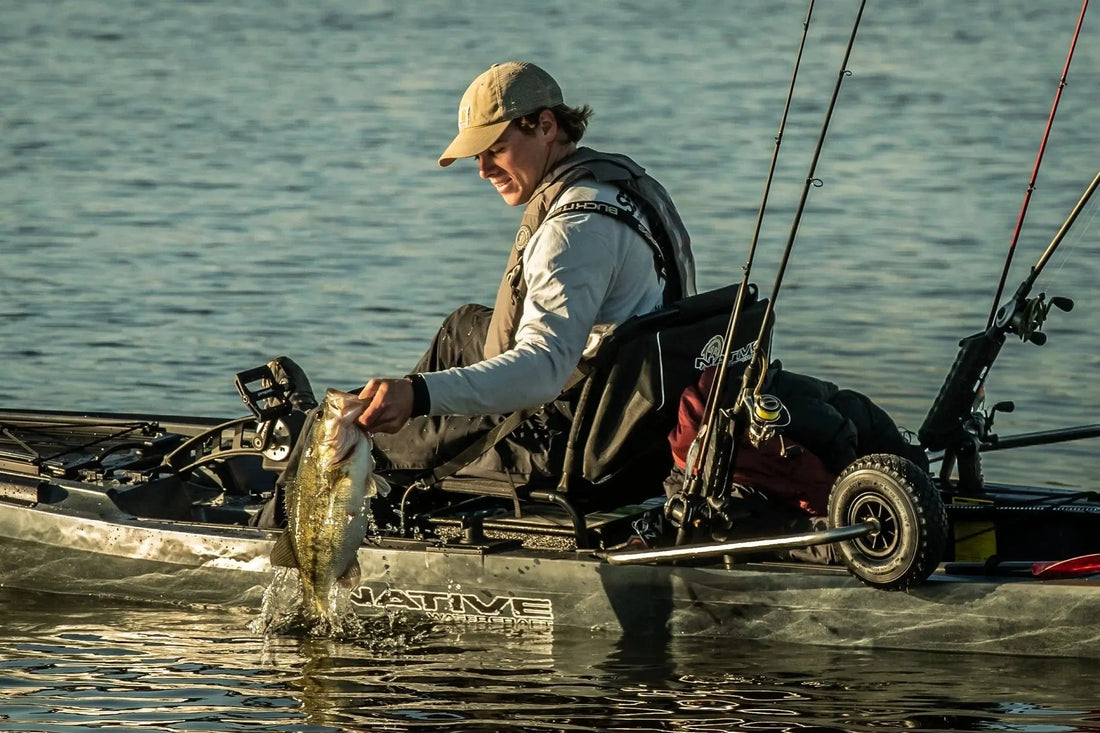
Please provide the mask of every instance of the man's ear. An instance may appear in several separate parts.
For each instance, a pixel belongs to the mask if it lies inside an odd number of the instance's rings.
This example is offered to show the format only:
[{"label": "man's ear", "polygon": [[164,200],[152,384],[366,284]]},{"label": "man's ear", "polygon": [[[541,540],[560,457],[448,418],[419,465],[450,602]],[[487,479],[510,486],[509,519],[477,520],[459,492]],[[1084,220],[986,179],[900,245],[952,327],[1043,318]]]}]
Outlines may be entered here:
[{"label": "man's ear", "polygon": [[544,135],[548,136],[552,139],[557,138],[557,121],[552,111],[548,109],[544,109],[540,114],[538,126],[539,131]]}]

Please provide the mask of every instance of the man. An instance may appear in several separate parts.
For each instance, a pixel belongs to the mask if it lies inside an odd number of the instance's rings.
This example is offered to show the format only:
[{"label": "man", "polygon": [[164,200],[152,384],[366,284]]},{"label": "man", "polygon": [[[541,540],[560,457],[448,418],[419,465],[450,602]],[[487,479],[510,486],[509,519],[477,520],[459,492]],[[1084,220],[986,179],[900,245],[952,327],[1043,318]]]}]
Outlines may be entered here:
[{"label": "man", "polygon": [[568,407],[552,404],[564,388],[594,335],[631,317],[695,292],[693,260],[688,236],[666,192],[631,160],[578,147],[592,110],[565,106],[560,88],[551,76],[533,64],[512,62],[493,66],[474,80],[460,100],[457,135],[438,160],[445,167],[459,158],[475,158],[481,177],[489,181],[509,206],[527,206],[494,307],[464,306],[450,316],[413,373],[403,378],[371,379],[359,395],[372,402],[359,421],[374,437],[390,469],[423,470],[450,459],[513,411],[547,405],[517,434],[486,456],[482,468],[488,474],[527,477],[551,472],[568,426]]},{"label": "man", "polygon": [[482,460],[482,474],[519,477],[550,474],[569,427],[567,403],[555,403],[596,335],[634,316],[695,292],[694,265],[687,233],[666,191],[626,156],[608,155],[578,146],[592,110],[565,106],[556,80],[534,64],[510,62],[493,66],[474,80],[460,100],[457,135],[438,160],[445,167],[462,157],[476,160],[480,177],[490,182],[509,206],[527,206],[493,309],[467,304],[450,315],[412,374],[403,378],[371,378],[359,396],[372,402],[359,420],[363,429],[374,434],[384,468],[415,471],[432,468],[453,457],[515,410],[545,407]]}]

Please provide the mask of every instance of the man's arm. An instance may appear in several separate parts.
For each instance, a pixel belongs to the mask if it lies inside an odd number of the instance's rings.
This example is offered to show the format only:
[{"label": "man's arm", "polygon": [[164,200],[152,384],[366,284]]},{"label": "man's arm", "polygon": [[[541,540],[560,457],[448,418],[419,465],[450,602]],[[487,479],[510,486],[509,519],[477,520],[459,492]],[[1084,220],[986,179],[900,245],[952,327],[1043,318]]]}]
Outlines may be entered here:
[{"label": "man's arm", "polygon": [[474,365],[422,375],[431,398],[430,414],[496,414],[541,404],[555,399],[579,361],[618,266],[609,237],[615,235],[616,222],[591,214],[571,214],[546,222],[530,241],[524,268],[528,291],[516,337],[516,345],[502,354]]}]

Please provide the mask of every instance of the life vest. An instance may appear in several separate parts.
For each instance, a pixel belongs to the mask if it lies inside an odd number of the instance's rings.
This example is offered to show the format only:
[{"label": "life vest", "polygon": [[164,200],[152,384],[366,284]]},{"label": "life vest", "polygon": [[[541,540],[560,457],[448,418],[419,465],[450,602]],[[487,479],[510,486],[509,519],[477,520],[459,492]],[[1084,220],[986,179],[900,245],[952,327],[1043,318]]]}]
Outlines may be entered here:
[{"label": "life vest", "polygon": [[649,223],[648,231],[624,208],[609,206],[592,207],[584,210],[616,217],[637,230],[655,249],[655,265],[665,282],[664,300],[666,305],[696,292],[693,255],[690,246],[690,238],[668,194],[656,180],[646,174],[643,168],[626,156],[601,153],[582,146],[549,171],[526,205],[496,298],[484,349],[486,360],[513,347],[527,289],[523,274],[523,254],[531,238],[553,208],[555,202],[564,190],[586,178],[620,187],[639,208]]}]

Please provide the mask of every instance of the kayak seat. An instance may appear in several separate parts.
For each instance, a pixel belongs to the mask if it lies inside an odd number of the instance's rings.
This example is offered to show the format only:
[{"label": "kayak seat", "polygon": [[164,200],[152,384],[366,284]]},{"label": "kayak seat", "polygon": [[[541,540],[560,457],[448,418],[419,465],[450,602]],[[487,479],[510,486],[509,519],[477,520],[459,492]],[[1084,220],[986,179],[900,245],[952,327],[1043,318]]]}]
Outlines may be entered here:
[{"label": "kayak seat", "polygon": [[[566,502],[582,514],[628,503],[639,503],[663,493],[663,483],[673,465],[668,435],[675,425],[681,393],[697,382],[703,370],[721,361],[725,336],[739,287],[734,285],[692,296],[651,313],[633,317],[606,335],[593,355],[581,362],[582,380],[560,398],[570,401],[574,417],[559,467],[550,475],[523,479],[465,474],[461,471],[441,479],[436,485],[444,491],[505,498],[513,502],[517,517],[529,503]],[[732,353],[747,359],[749,345],[759,336],[768,301],[758,298],[755,286],[747,287]],[[770,336],[771,317],[764,338]]]}]

